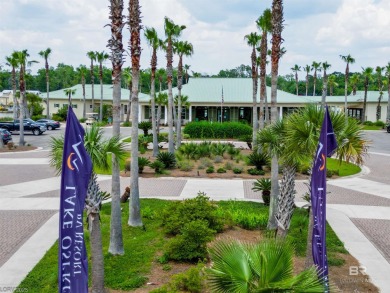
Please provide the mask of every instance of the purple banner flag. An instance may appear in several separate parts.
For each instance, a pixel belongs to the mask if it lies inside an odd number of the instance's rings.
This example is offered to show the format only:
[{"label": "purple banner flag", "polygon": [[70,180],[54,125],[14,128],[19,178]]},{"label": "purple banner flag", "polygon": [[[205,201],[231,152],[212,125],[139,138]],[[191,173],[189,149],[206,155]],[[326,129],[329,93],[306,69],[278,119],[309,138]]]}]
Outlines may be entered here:
[{"label": "purple banner flag", "polygon": [[77,119],[71,107],[69,107],[67,116],[62,165],[59,222],[59,271],[58,276],[59,288],[59,292],[74,293],[88,293],[88,266],[87,255],[84,241],[83,222],[83,212],[88,185],[92,170],[92,165],[91,160],[84,146],[84,130]]},{"label": "purple banner flag", "polygon": [[312,250],[313,260],[319,271],[319,277],[323,278],[326,288],[326,292],[328,292],[329,283],[328,280],[328,268],[326,246],[326,169],[326,157],[330,157],[337,147],[336,139],[327,106],[325,109],[325,114],[322,126],[317,150],[315,155],[311,179],[311,199],[313,218]]}]

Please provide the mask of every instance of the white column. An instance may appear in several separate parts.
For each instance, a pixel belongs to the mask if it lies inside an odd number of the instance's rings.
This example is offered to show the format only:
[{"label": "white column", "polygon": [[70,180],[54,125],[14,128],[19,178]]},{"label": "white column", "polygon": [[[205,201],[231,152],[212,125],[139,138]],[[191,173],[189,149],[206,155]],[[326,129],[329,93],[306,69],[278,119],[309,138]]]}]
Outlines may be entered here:
[{"label": "white column", "polygon": [[143,117],[142,107],[139,103],[138,109],[139,107],[138,112],[139,110],[138,122],[140,123],[142,121]]},{"label": "white column", "polygon": [[279,107],[279,120],[282,120],[283,116],[283,107],[281,107],[283,106]]},{"label": "white column", "polygon": [[192,106],[190,106],[189,109],[189,122],[192,122]]}]

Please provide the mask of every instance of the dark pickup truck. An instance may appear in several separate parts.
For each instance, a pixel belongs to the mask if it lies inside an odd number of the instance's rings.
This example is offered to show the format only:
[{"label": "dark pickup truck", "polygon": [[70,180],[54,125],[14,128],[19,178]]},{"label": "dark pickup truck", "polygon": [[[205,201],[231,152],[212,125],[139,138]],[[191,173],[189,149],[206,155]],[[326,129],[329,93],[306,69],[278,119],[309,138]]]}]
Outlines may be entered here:
[{"label": "dark pickup truck", "polygon": [[[44,132],[46,131],[46,125],[42,123],[38,123],[31,119],[26,118],[28,119],[23,119],[24,131],[30,131],[35,135],[40,135]],[[12,122],[0,122],[0,128],[6,129],[10,132],[19,131],[20,129],[20,120],[15,120]]]}]

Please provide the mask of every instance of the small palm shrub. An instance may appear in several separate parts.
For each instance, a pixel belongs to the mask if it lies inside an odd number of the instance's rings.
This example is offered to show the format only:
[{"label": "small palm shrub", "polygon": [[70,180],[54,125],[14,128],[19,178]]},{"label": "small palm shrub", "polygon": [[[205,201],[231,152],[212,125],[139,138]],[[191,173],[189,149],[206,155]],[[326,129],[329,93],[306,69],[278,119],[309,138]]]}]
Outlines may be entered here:
[{"label": "small palm shrub", "polygon": [[150,165],[150,160],[144,157],[138,157],[138,164],[139,172],[140,174],[144,172],[143,171],[145,167]]},{"label": "small palm shrub", "polygon": [[257,168],[251,168],[247,170],[247,173],[251,175],[265,175],[265,171],[256,169]]},{"label": "small palm shrub", "polygon": [[160,152],[157,156],[157,161],[159,161],[163,163],[164,164],[164,168],[169,169],[171,169],[175,167],[176,165],[176,159],[174,154],[169,152]]},{"label": "small palm shrub", "polygon": [[237,156],[240,154],[241,150],[237,148],[236,149],[233,145],[229,145],[227,148],[226,152],[229,154],[231,160],[232,160]]},{"label": "small palm shrub", "polygon": [[158,136],[158,142],[168,142],[168,133],[160,133]]},{"label": "small palm shrub", "polygon": [[236,174],[241,174],[243,170],[243,169],[239,167],[235,167],[234,169],[233,167],[233,173]]},{"label": "small palm shrub", "polygon": [[268,206],[270,203],[271,180],[268,178],[259,178],[261,179],[257,179],[253,184],[252,190],[257,191],[261,191],[262,193],[262,197],[264,204]]},{"label": "small palm shrub", "polygon": [[227,149],[227,145],[226,144],[218,143],[212,143],[210,149],[212,154],[216,156],[220,156],[223,157]]},{"label": "small palm shrub", "polygon": [[252,166],[255,166],[257,170],[262,170],[262,167],[270,164],[270,160],[269,156],[265,153],[258,153],[257,151],[253,151],[247,158],[248,158],[248,164]]},{"label": "small palm shrub", "polygon": [[211,166],[207,168],[206,171],[207,174],[214,173],[215,171],[214,166]]},{"label": "small palm shrub", "polygon": [[221,167],[222,168],[218,168],[217,171],[217,173],[226,173],[227,172],[226,169]]},{"label": "small palm shrub", "polygon": [[152,129],[152,122],[147,121],[143,121],[139,123],[138,126],[139,129],[143,130],[144,134],[144,136],[148,136],[148,131]]},{"label": "small palm shrub", "polygon": [[181,145],[178,151],[179,153],[183,155],[188,159],[196,159],[198,156],[198,146],[196,143],[190,142],[191,143],[186,143]]},{"label": "small palm shrub", "polygon": [[206,157],[210,157],[211,155],[211,149],[210,151],[211,146],[211,142],[204,141],[198,145],[197,151],[200,158]]},{"label": "small palm shrub", "polygon": [[155,161],[149,165],[152,169],[154,169],[156,174],[162,174],[162,173],[164,169],[164,163],[160,161],[157,160]]}]

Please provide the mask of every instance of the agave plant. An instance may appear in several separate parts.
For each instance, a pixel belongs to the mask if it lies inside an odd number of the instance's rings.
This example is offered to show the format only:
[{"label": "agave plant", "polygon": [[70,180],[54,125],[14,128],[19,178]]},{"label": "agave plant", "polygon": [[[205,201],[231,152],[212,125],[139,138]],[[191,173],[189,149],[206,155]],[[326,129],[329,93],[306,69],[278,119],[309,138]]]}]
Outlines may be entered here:
[{"label": "agave plant", "polygon": [[234,240],[217,242],[209,250],[212,266],[207,272],[210,286],[213,292],[234,292],[238,293],[261,292],[324,292],[323,282],[318,279],[316,271],[314,267],[306,270],[295,276],[293,274],[293,248],[286,242],[271,239],[255,244],[244,243]]}]

